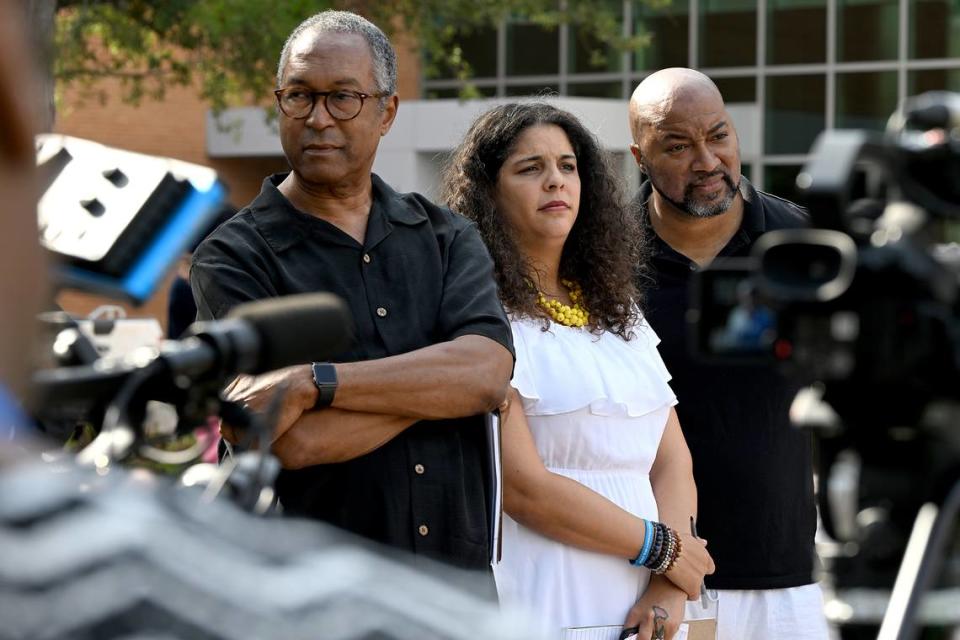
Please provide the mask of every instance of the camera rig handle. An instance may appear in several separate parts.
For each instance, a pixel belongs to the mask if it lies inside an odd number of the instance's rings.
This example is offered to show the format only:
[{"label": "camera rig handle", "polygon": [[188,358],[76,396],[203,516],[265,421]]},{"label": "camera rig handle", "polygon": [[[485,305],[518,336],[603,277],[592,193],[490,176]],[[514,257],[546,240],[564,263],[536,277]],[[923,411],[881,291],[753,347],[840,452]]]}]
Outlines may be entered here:
[{"label": "camera rig handle", "polygon": [[889,160],[889,148],[884,145],[882,136],[876,133],[858,130],[831,130],[820,134],[813,147],[811,159],[798,175],[796,181],[800,201],[810,211],[812,227],[840,231],[848,231],[847,212],[855,194],[858,167],[865,163],[886,166]]}]

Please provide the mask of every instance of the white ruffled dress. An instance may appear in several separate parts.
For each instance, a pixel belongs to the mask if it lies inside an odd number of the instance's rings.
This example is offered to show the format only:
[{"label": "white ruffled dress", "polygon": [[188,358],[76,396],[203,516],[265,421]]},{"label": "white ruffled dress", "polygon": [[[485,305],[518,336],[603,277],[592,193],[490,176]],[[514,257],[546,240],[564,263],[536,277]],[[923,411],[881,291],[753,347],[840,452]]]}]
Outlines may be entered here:
[{"label": "white ruffled dress", "polygon": [[[513,319],[512,324],[516,361],[512,385],[518,390],[540,456],[549,470],[576,480],[638,516],[656,520],[658,512],[649,477],[670,410],[677,400],[668,384],[670,376],[656,348],[659,338],[644,320],[635,327],[633,340],[625,341],[614,333],[593,334],[586,330],[552,323],[545,333],[539,320]],[[504,515],[501,562],[493,567],[501,602],[527,609],[554,638],[565,627],[621,624],[649,580],[649,571],[631,566],[626,559],[576,549],[544,537]]]}]

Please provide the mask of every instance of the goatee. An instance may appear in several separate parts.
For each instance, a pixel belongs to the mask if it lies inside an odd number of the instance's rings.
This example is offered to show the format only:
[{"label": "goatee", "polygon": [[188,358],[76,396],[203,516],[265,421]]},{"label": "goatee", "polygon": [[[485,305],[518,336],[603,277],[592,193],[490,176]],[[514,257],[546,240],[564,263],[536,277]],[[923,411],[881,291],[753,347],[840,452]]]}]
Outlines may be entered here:
[{"label": "goatee", "polygon": [[695,184],[688,184],[685,188],[683,201],[679,202],[667,196],[659,186],[657,181],[651,173],[647,175],[654,189],[658,192],[660,196],[678,210],[695,218],[709,218],[723,214],[729,209],[739,191],[740,185],[739,176],[736,184],[730,175],[721,169],[704,176],[704,180],[716,176],[720,176],[727,188],[723,196],[711,201],[699,201],[694,199]]}]

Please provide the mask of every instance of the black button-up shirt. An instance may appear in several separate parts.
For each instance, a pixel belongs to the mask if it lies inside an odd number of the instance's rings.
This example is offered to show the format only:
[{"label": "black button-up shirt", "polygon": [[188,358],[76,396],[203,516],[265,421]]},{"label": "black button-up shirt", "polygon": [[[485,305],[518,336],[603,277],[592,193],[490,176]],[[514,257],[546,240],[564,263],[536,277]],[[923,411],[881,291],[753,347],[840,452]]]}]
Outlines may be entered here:
[{"label": "black button-up shirt", "polygon": [[[473,223],[415,194],[399,194],[373,175],[373,200],[363,245],[331,223],[297,210],[276,188],[286,175],[275,175],[265,180],[260,194],[250,205],[220,227],[194,252],[191,280],[200,319],[220,318],[237,304],[256,299],[319,291],[329,291],[345,299],[354,319],[356,340],[352,348],[331,361],[347,362],[383,358],[472,334],[491,338],[512,351],[511,332],[494,284],[492,261]],[[482,416],[419,422],[371,453],[347,462],[282,471],[276,486],[286,513],[316,517],[377,541],[467,568],[485,568],[489,559],[485,484],[486,442]]]},{"label": "black button-up shirt", "polygon": [[[698,533],[708,540],[717,573],[706,577],[708,587],[724,589],[759,589],[792,587],[811,583],[814,552],[815,512],[812,480],[810,435],[791,426],[788,411],[798,387],[771,366],[703,362],[689,354],[686,318],[689,305],[689,282],[698,268],[695,262],[673,249],[652,231],[644,208],[640,209],[654,244],[653,265],[655,284],[647,293],[645,316],[662,340],[658,348],[672,376],[671,384],[678,399],[677,413],[692,456],[698,493]],[[768,230],[808,226],[808,215],[793,203],[756,191],[745,178],[740,185],[745,207],[741,226],[718,257],[748,256],[756,239]],[[652,190],[648,181],[642,185],[637,202],[646,203]]]}]

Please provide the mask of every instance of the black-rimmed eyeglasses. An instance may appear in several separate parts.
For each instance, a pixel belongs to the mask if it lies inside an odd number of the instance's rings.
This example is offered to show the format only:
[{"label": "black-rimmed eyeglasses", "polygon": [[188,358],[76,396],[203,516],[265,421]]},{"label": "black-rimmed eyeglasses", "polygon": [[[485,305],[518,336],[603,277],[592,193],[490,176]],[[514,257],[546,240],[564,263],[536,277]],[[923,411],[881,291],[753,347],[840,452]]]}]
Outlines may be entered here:
[{"label": "black-rimmed eyeglasses", "polygon": [[322,96],[325,109],[334,119],[344,121],[356,118],[362,110],[366,98],[382,98],[386,94],[370,94],[349,90],[321,91],[310,91],[300,88],[287,88],[274,90],[281,112],[288,117],[295,119],[305,119],[312,113],[318,98]]}]

